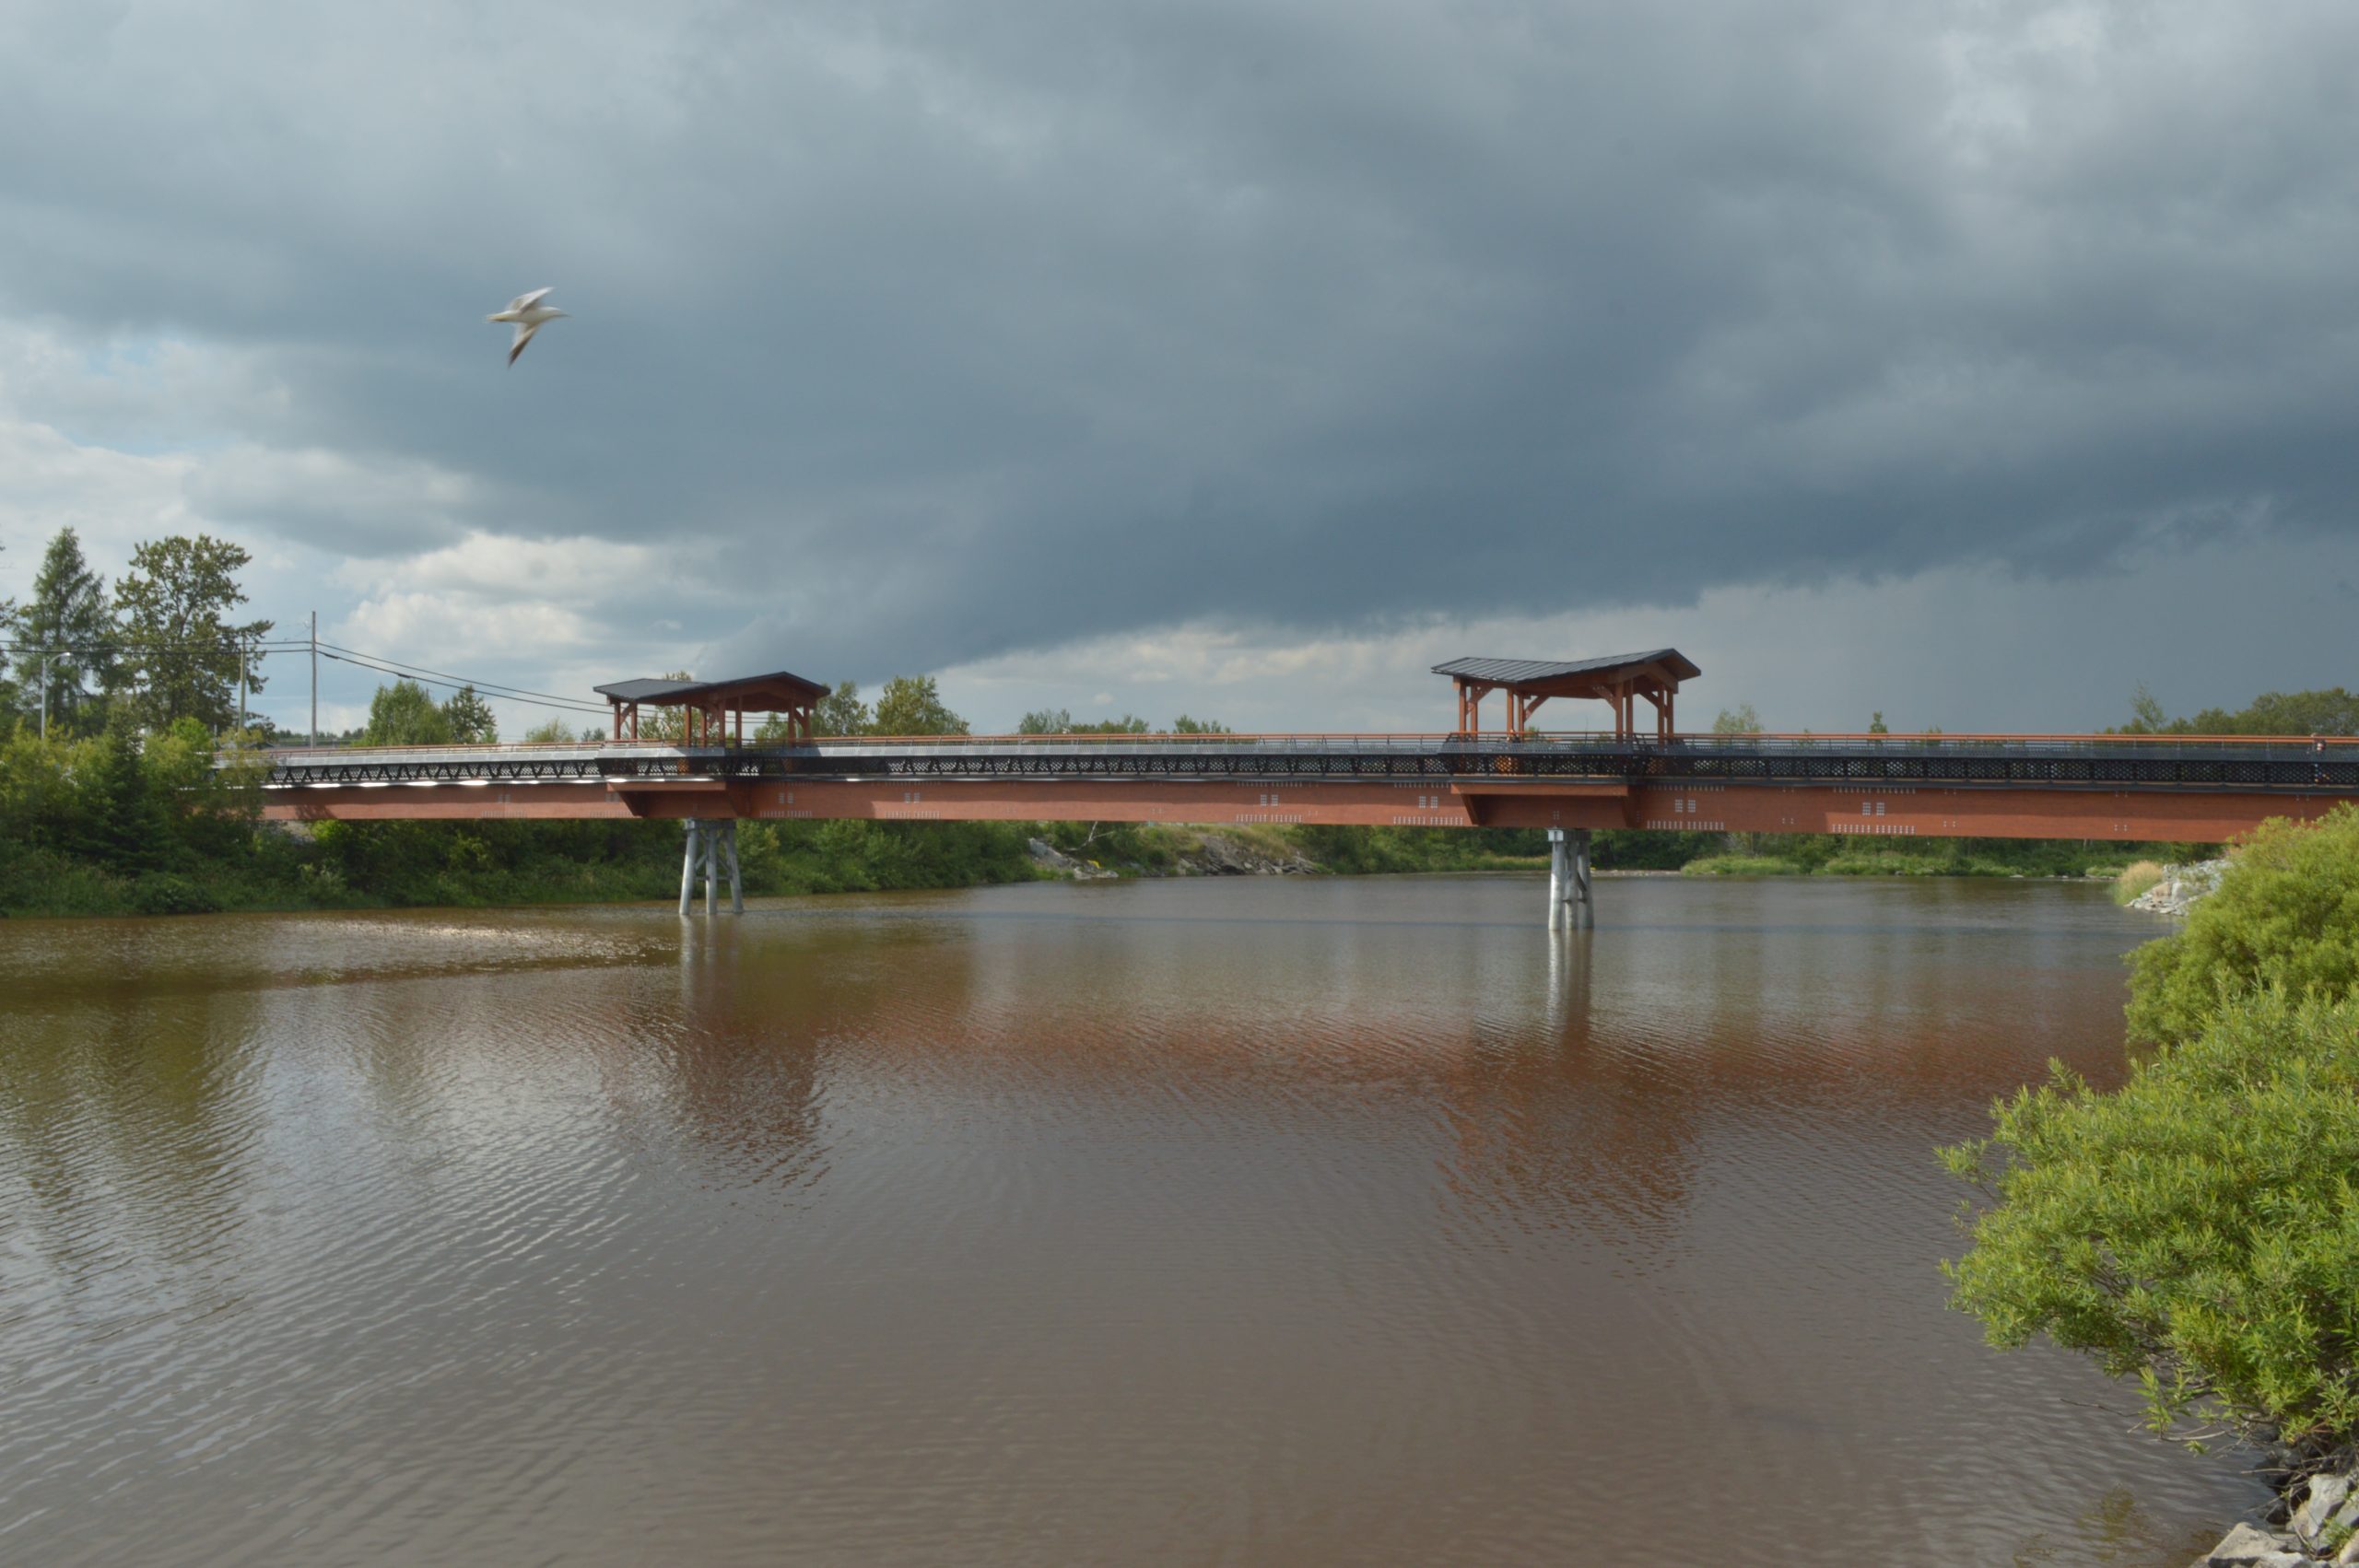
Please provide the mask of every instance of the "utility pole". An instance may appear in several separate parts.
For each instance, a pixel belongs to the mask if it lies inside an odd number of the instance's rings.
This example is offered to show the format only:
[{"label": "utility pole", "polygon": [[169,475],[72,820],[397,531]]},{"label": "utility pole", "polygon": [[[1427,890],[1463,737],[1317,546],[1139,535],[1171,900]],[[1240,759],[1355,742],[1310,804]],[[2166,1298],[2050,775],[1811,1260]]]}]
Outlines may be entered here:
[{"label": "utility pole", "polygon": [[316,749],[319,743],[318,713],[318,666],[317,612],[313,609],[310,614],[311,712],[311,745]]},{"label": "utility pole", "polygon": [[247,660],[248,647],[246,638],[241,635],[239,638],[239,682],[236,729],[242,733],[246,727],[247,685]]},{"label": "utility pole", "polygon": [[48,737],[48,726],[50,675],[50,650],[45,644],[41,652],[41,721],[40,730],[41,739],[45,743]]}]

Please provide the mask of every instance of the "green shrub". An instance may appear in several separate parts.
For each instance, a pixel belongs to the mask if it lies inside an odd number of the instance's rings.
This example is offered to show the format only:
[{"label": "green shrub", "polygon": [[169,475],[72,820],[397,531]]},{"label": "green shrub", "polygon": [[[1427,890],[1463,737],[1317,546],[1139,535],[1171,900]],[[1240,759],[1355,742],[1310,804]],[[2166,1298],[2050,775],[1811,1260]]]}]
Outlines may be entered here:
[{"label": "green shrub", "polygon": [[1974,1223],[1972,1250],[1943,1270],[1954,1285],[1954,1305],[1979,1316],[1993,1344],[2013,1348],[2044,1332],[2060,1345],[2094,1353],[2109,1374],[2140,1378],[2153,1428],[2165,1433],[2201,1421],[2320,1453],[2359,1432],[2359,1001],[2299,1000],[2276,989],[2221,1004],[2191,1039],[2165,1047],[2115,1094],[2095,1094],[2059,1063],[2048,1084],[1998,1105],[1994,1135],[1941,1151],[1953,1172],[1980,1182],[1998,1201]]},{"label": "green shrub", "polygon": [[148,873],[138,878],[131,886],[131,907],[139,914],[155,916],[194,914],[217,912],[221,906],[208,891],[184,877],[168,873]]},{"label": "green shrub", "polygon": [[2313,825],[2271,818],[2241,848],[2215,892],[2193,905],[2183,929],[2136,951],[2129,1029],[2133,1039],[2160,1043],[2190,1038],[2227,996],[2259,986],[2280,987],[2294,996],[2344,997],[2359,989],[2359,806],[2344,803]]}]

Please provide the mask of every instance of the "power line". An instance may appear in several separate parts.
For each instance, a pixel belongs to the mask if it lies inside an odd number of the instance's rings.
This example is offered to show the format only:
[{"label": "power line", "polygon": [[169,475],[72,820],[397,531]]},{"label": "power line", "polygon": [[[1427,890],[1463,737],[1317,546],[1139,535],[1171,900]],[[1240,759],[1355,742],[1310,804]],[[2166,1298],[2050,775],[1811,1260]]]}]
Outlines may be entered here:
[{"label": "power line", "polygon": [[381,665],[416,672],[422,675],[475,685],[478,690],[520,698],[536,698],[584,707],[593,711],[604,711],[603,706],[589,704],[578,697],[504,685],[500,684],[471,680],[452,673],[412,665],[383,656],[369,654],[323,642],[319,645],[322,649],[371,661]]},{"label": "power line", "polygon": [[99,643],[49,644],[16,639],[0,640],[0,649],[10,653],[54,656],[71,653],[119,654],[236,653],[241,649],[250,654],[316,649],[320,656],[379,673],[455,690],[472,688],[480,694],[533,707],[604,716],[608,707],[594,701],[475,679],[309,638],[277,638],[243,640],[231,636],[217,638],[194,638],[166,642],[126,639]]},{"label": "power line", "polygon": [[241,642],[234,638],[220,641],[191,640],[168,643],[126,640],[102,643],[52,644],[18,640],[0,641],[0,650],[55,654],[70,652],[107,653],[137,650],[182,651],[195,650],[235,651],[240,648],[260,651],[301,649],[311,646],[303,639]]},{"label": "power line", "polygon": [[606,708],[562,698],[549,699],[515,696],[503,689],[496,689],[457,677],[427,675],[346,651],[330,651],[330,645],[320,645],[321,657],[416,682],[457,690],[469,688],[528,706],[603,716],[608,711]]}]

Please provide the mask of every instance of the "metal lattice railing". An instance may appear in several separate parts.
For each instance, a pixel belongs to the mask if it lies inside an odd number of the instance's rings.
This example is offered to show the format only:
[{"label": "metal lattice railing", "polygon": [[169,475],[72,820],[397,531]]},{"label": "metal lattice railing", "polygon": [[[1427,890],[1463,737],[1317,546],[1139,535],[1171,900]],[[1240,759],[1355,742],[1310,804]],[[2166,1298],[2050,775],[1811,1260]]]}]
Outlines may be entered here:
[{"label": "metal lattice railing", "polygon": [[1983,787],[2253,789],[2359,793],[2359,741],[2337,738],[2081,736],[1699,735],[1661,742],[1593,733],[1525,736],[1356,735],[1130,735],[829,739],[801,746],[694,747],[631,743],[484,745],[400,748],[292,748],[270,753],[266,787],[517,783],[673,778],[1201,779],[1501,779],[1685,780],[1761,784],[1929,784]]}]

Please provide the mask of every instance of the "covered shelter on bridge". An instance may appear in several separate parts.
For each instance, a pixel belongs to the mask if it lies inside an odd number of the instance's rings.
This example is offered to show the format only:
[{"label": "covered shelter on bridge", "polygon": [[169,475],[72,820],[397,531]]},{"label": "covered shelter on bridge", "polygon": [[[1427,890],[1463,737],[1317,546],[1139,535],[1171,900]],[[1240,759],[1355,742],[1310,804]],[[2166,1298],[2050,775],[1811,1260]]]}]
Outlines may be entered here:
[{"label": "covered shelter on bridge", "polygon": [[[813,708],[829,692],[827,686],[786,672],[709,683],[688,679],[637,679],[593,688],[612,705],[614,740],[640,740],[641,707],[683,708],[682,743],[688,745],[744,744],[745,712],[778,713],[786,717],[792,743],[811,741]],[[730,720],[734,715],[734,739]]]},{"label": "covered shelter on bridge", "polygon": [[1530,728],[1533,712],[1550,697],[1590,698],[1608,702],[1614,713],[1614,734],[1624,739],[1637,738],[1636,703],[1643,698],[1654,708],[1656,740],[1669,740],[1675,731],[1672,703],[1681,682],[1700,676],[1701,669],[1672,648],[1575,661],[1556,661],[1463,658],[1432,667],[1433,673],[1451,677],[1458,696],[1455,733],[1471,736],[1482,733],[1481,703],[1493,691],[1505,692],[1508,700],[1503,732],[1514,736]]}]

